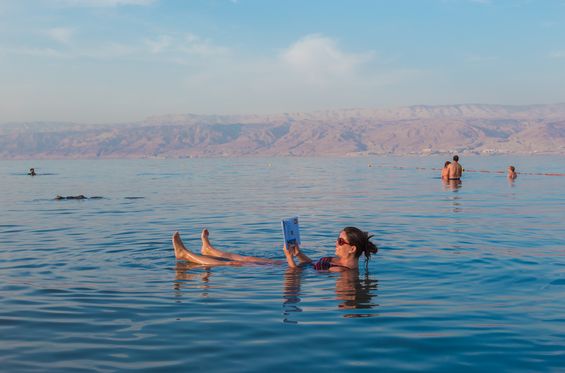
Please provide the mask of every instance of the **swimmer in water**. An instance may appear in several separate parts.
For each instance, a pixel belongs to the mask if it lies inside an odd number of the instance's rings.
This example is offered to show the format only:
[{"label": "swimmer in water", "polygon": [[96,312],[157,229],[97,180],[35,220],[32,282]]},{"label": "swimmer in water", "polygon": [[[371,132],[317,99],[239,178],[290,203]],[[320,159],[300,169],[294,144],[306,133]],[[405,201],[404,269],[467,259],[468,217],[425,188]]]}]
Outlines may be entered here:
[{"label": "swimmer in water", "polygon": [[447,178],[449,180],[460,180],[462,175],[463,169],[461,165],[458,163],[459,159],[458,155],[454,155],[453,157],[453,161],[452,163],[448,165]]},{"label": "swimmer in water", "polygon": [[447,180],[448,178],[448,167],[451,163],[450,161],[446,161],[443,168],[442,167],[441,178],[443,180]]},{"label": "swimmer in water", "polygon": [[[349,270],[357,270],[359,265],[359,258],[363,253],[367,264],[372,254],[377,254],[378,247],[370,241],[371,236],[355,227],[346,227],[340,233],[335,245],[335,256],[323,257],[315,263],[307,256],[302,253],[298,245],[288,248],[283,248],[288,266],[292,268],[311,264],[316,270],[327,270],[333,272],[339,272]],[[267,259],[251,256],[247,256],[221,251],[210,244],[208,230],[204,229],[201,234],[202,245],[200,254],[195,253],[186,248],[182,241],[178,232],[173,235],[172,239],[175,256],[177,260],[183,260],[202,265],[221,265],[240,266],[248,264],[285,264],[282,260]]]},{"label": "swimmer in water", "polygon": [[507,174],[508,179],[512,179],[513,180],[517,178],[517,173],[515,171],[515,167],[511,165],[511,166],[508,167]]}]

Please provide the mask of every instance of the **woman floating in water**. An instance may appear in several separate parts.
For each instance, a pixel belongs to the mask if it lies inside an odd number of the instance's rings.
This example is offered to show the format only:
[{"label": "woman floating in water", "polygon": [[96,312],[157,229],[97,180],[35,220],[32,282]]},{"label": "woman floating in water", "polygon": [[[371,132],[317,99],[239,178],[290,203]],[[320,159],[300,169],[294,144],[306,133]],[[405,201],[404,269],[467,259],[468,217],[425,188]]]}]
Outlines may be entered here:
[{"label": "woman floating in water", "polygon": [[[371,254],[377,253],[378,249],[376,245],[370,241],[371,236],[355,227],[346,227],[340,233],[336,242],[335,253],[335,257],[324,257],[314,264],[311,259],[301,252],[299,247],[295,246],[288,248],[285,246],[284,251],[289,267],[294,268],[299,265],[304,265],[313,264],[314,268],[318,270],[328,270],[334,272],[339,272],[347,270],[354,270],[358,269],[360,257],[363,253],[367,264]],[[285,261],[267,259],[250,256],[246,256],[225,252],[213,247],[209,240],[209,233],[207,229],[204,229],[201,234],[202,245],[201,250],[201,254],[197,254],[187,249],[184,245],[177,231],[172,238],[176,260],[184,260],[202,265],[232,265],[239,266],[247,264],[283,264]],[[299,262],[297,266],[295,261],[296,257]]]}]

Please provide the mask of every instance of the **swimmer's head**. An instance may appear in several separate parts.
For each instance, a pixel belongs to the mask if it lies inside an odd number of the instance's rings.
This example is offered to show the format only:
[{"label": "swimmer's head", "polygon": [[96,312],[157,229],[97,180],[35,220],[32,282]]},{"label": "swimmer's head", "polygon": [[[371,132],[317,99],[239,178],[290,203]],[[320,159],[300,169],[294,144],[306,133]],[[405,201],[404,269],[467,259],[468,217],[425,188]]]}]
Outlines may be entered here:
[{"label": "swimmer's head", "polygon": [[356,247],[355,257],[358,258],[364,253],[366,260],[370,259],[371,254],[376,254],[378,251],[378,247],[373,243],[369,239],[374,236],[368,234],[355,227],[346,227],[342,230],[344,231],[347,237],[349,244]]}]

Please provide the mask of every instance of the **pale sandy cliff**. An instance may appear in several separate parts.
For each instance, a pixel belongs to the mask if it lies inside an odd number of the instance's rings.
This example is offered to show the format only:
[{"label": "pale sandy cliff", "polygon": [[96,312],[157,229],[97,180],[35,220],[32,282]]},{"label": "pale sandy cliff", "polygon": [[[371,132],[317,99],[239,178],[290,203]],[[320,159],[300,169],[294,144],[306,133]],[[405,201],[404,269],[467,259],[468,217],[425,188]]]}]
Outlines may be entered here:
[{"label": "pale sandy cliff", "polygon": [[115,158],[233,156],[270,156],[274,155],[313,156],[336,155],[407,154],[464,153],[491,154],[505,153],[524,154],[565,154],[565,104],[520,106],[478,105],[417,106],[382,109],[349,109],[304,113],[293,113],[270,115],[206,116],[198,115],[169,115],[149,118],[141,122],[135,123],[97,126],[63,123],[13,123],[0,126],[0,159],[80,158]]}]

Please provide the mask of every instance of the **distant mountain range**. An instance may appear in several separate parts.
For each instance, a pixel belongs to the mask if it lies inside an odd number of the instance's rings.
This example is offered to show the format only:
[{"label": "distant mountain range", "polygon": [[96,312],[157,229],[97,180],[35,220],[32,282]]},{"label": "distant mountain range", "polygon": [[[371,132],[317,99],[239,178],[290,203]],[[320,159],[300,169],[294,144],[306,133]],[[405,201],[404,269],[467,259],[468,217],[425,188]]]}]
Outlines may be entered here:
[{"label": "distant mountain range", "polygon": [[469,104],[465,105],[419,106],[379,109],[349,109],[269,115],[170,115],[150,117],[140,122],[109,125],[84,125],[77,123],[7,123],[0,126],[0,159],[164,158],[253,156],[344,156],[393,154],[397,155],[454,153],[469,154],[565,154],[565,104],[514,106]]}]

